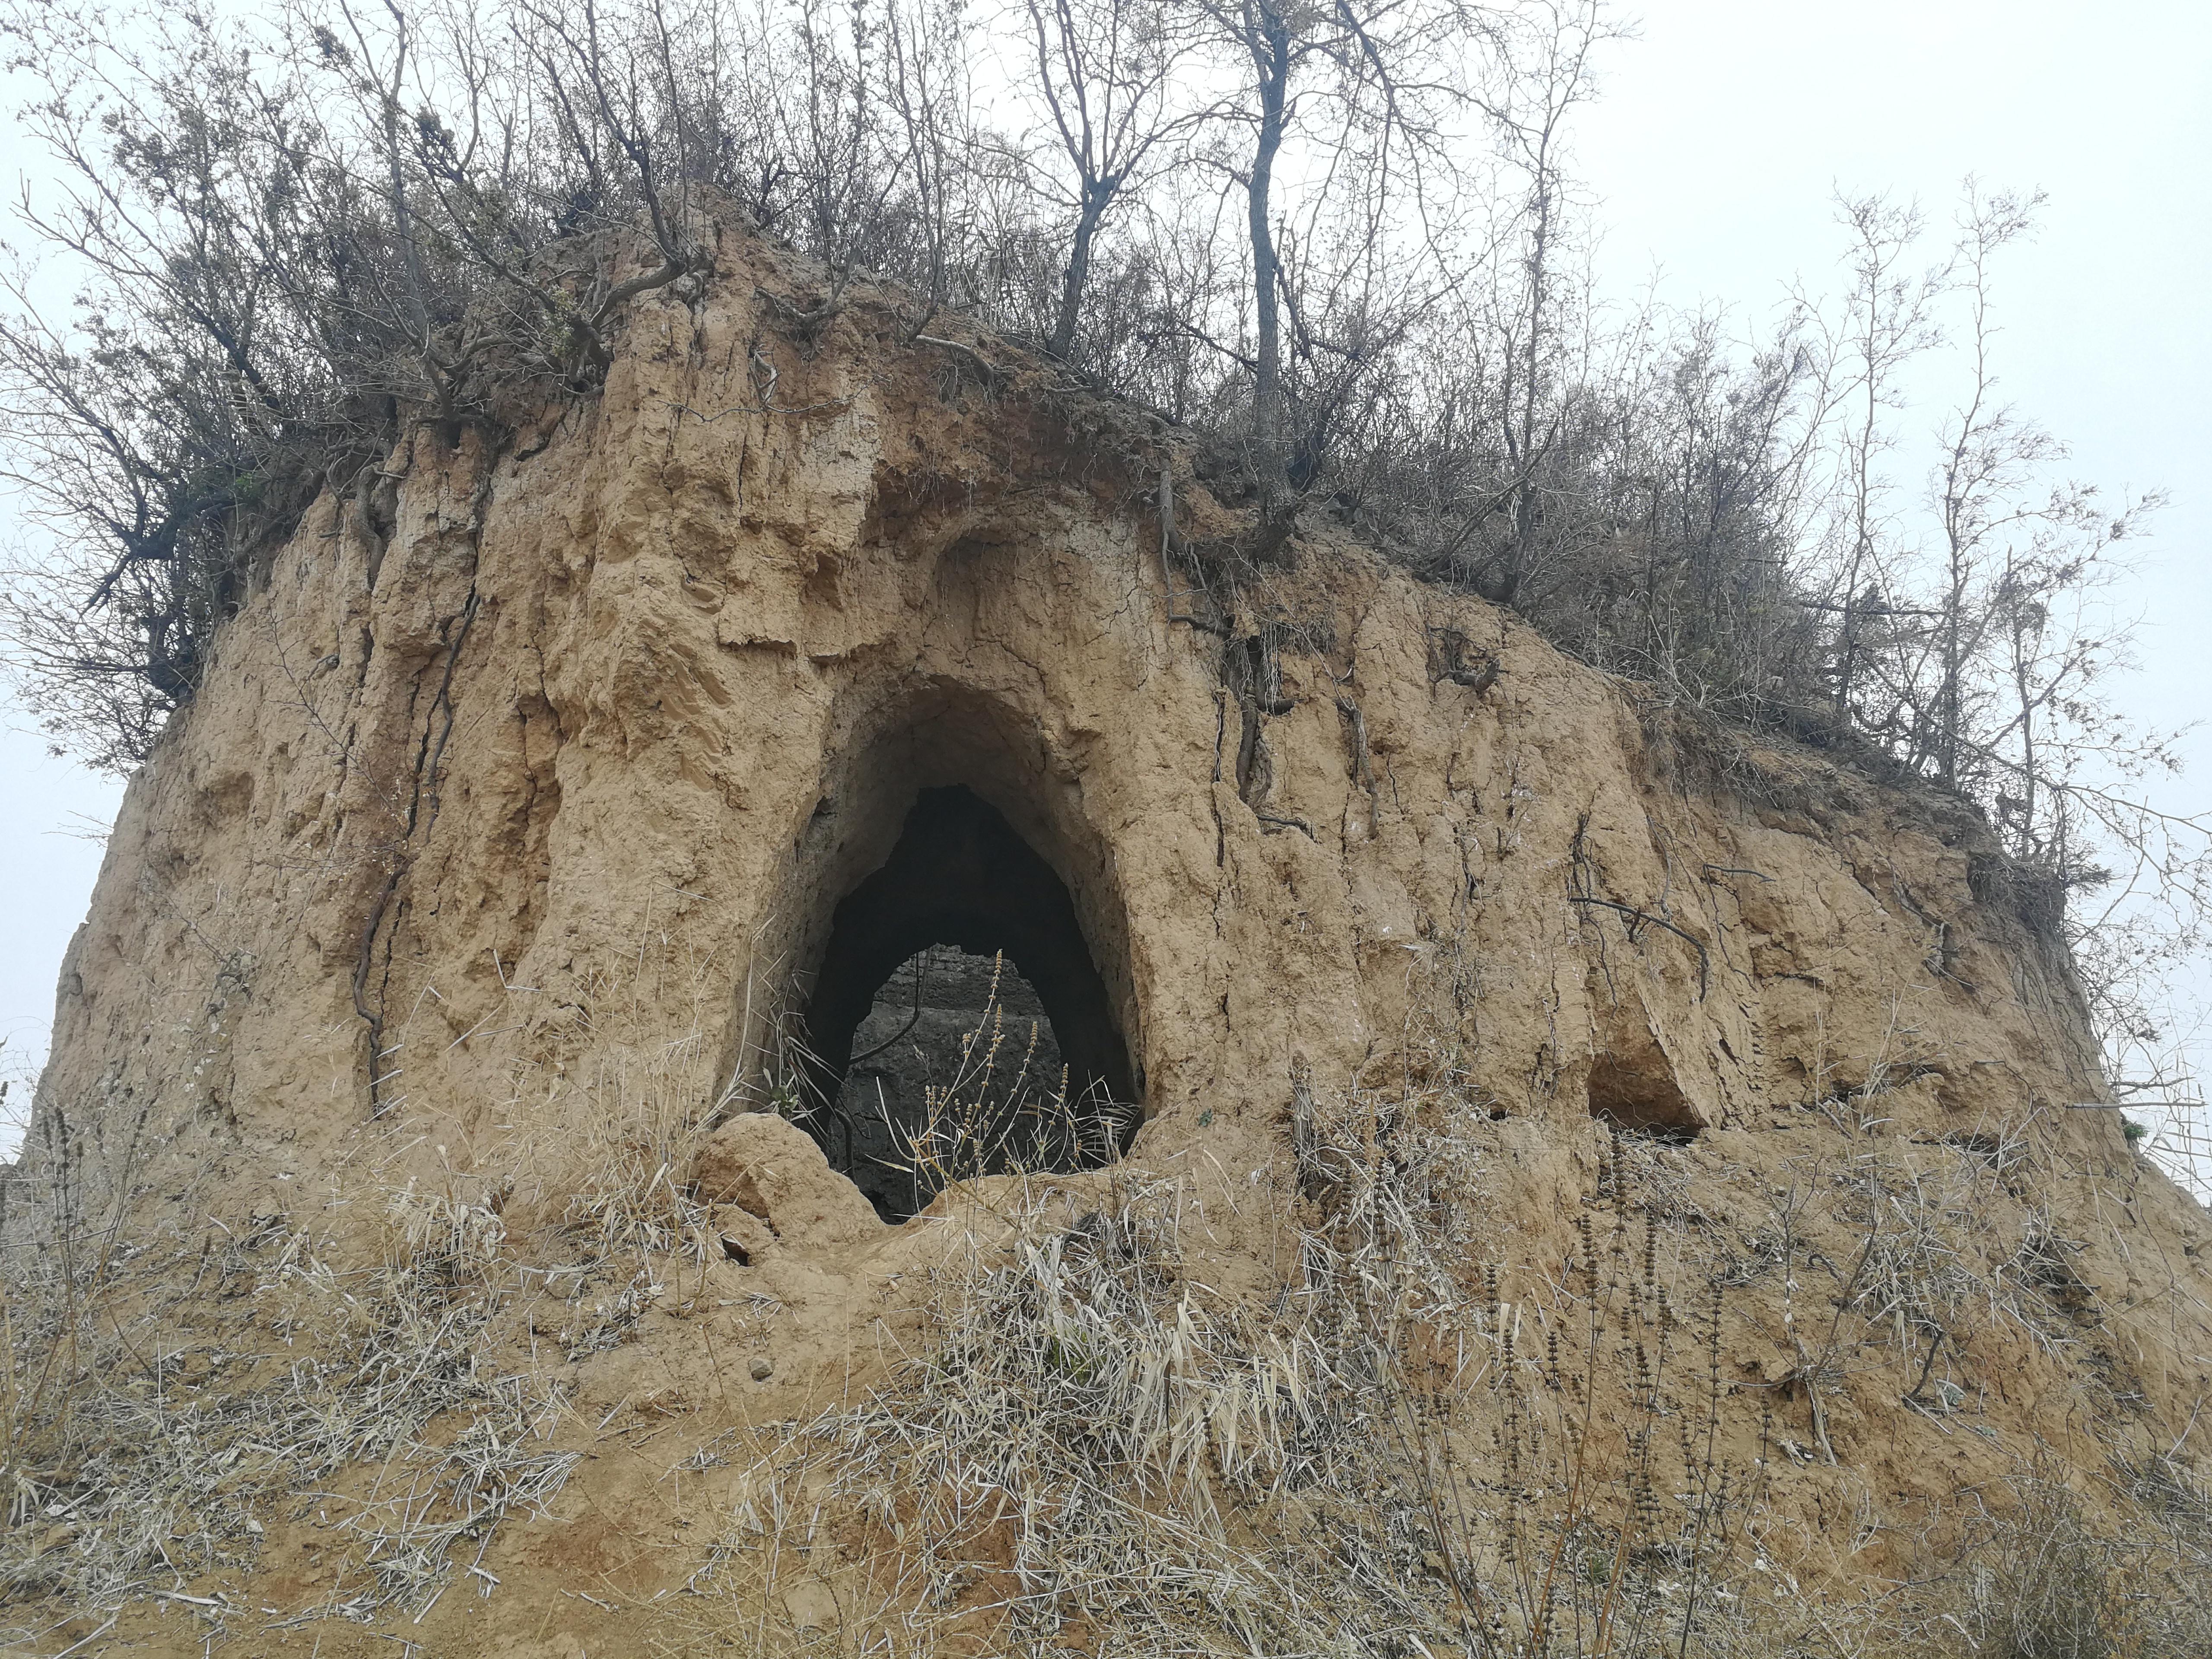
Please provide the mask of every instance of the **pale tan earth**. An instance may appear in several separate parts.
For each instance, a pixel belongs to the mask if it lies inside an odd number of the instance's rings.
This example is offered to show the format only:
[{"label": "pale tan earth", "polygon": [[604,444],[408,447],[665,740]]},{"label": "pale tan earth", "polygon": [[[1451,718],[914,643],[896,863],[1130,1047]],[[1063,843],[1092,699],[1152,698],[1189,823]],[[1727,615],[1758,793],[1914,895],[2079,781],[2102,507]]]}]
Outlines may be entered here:
[{"label": "pale tan earth", "polygon": [[[1297,1091],[1334,1102],[1449,1041],[1483,1113],[1471,1213],[1484,1258],[1516,1272],[1556,1268],[1599,1176],[1598,1107],[1704,1133],[1645,1158],[1687,1197],[1667,1212],[1669,1261],[1702,1237],[1752,1236],[1791,1183],[1867,1155],[1952,1169],[2002,1141],[2043,1183],[2001,1198],[2062,1238],[2069,1339],[2049,1351],[1998,1320],[1964,1345],[1971,1425],[1899,1403],[1913,1368],[1869,1348],[1826,1398],[1826,1459],[1802,1389],[1771,1405],[1794,1449],[1772,1479],[1808,1575],[1902,1575],[1947,1514],[2042,1444],[2092,1489],[2107,1443],[2180,1447],[2212,1382],[2205,1213],[2125,1146],[2069,967],[1970,808],[1831,762],[1639,713],[1627,688],[1565,658],[1507,613],[1431,587],[1316,522],[1284,568],[1248,572],[1216,635],[1184,561],[1163,562],[1159,474],[1170,469],[1178,546],[1228,545],[1243,522],[1162,422],[1070,386],[1010,348],[912,343],[890,297],[860,290],[810,345],[769,300],[819,297],[806,268],[732,231],[704,294],[641,302],[605,391],[493,452],[424,429],[390,459],[374,499],[318,504],[224,635],[204,689],[133,782],[61,982],[53,1051],[7,1224],[22,1240],[63,1162],[88,1206],[124,1191],[131,1225],[189,1247],[260,1224],[304,1230],[334,1261],[368,1258],[386,1195],[409,1183],[498,1212],[514,1260],[575,1260],[574,1196],[623,1159],[664,1164],[703,1216],[617,1345],[572,1363],[550,1335],[568,1303],[522,1300],[487,1328],[487,1362],[557,1379],[573,1400],[556,1442],[586,1453],[545,1517],[508,1517],[480,1558],[498,1588],[464,1577],[428,1613],[283,1624],[354,1572],[328,1507],[273,1504],[255,1563],[198,1576],[234,1652],[495,1654],[541,1659],[688,1650],[647,1622],[696,1569],[733,1494],[734,1465],[671,1473],[725,1431],[861,1399],[927,1332],[921,1285],[964,1250],[990,1251],[1005,1185],[890,1229],[788,1124],[739,1115],[696,1153],[702,1124],[772,1103],[774,1034],[823,949],[835,902],[884,860],[918,787],[962,782],[994,805],[1067,884],[1141,1081],[1145,1118],[1128,1167],[1188,1185],[1192,1269],[1221,1298],[1265,1301],[1320,1200],[1297,1182],[1289,1122]],[[1783,1382],[1796,1362],[1770,1280],[1753,1285],[1724,1359],[1734,1386]],[[212,1625],[189,1604],[137,1601],[91,1650],[201,1653]],[[250,1298],[165,1312],[181,1344],[272,1351]],[[1845,1236],[1802,1317],[1828,1327]],[[58,1652],[98,1624],[88,1617],[25,1651]]]}]

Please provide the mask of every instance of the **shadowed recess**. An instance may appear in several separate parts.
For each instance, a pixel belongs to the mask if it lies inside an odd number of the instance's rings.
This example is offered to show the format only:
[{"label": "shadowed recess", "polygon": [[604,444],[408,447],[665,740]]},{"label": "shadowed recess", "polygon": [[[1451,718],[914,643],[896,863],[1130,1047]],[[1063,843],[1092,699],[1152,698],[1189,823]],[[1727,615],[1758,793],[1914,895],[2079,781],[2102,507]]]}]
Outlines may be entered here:
[{"label": "shadowed recess", "polygon": [[[899,1218],[926,1204],[946,1175],[993,1172],[1015,1164],[1063,1170],[1096,1167],[1119,1154],[1135,1121],[1133,1079],[1127,1049],[1067,890],[1052,868],[994,809],[963,786],[921,790],[888,858],[838,903],[805,1022],[815,1058],[813,1132],[834,1164],[851,1174],[888,1218]],[[846,1086],[864,1022],[863,1058],[910,1041],[912,1010],[964,1012],[981,1031],[965,1065],[939,1035],[937,1073],[927,1078],[936,1107],[927,1108],[921,1082],[894,1094],[871,1095],[903,1147],[930,1128],[945,1167],[915,1171],[910,1158],[855,1127],[862,1106]],[[1065,1100],[1056,1066],[1048,1082],[1023,1065],[1038,1012],[1036,1048],[1065,1066]],[[926,1005],[929,979],[912,960],[927,951],[939,964],[935,983],[967,988]],[[971,960],[965,971],[950,972],[958,959],[932,947],[948,947]],[[1002,1056],[984,1075],[994,1032]]]},{"label": "shadowed recess", "polygon": [[1594,1068],[1589,1082],[1589,1105],[1592,1115],[1623,1133],[1677,1146],[1692,1145],[1704,1126],[1656,1049],[1633,1060],[1617,1054],[1603,1057]]}]

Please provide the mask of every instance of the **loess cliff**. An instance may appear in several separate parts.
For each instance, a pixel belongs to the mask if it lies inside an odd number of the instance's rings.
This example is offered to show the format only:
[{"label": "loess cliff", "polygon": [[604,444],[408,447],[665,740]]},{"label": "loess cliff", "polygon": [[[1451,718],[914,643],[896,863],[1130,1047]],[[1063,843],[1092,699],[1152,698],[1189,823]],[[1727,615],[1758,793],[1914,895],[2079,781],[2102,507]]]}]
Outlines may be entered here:
[{"label": "loess cliff", "polygon": [[[2094,1606],[2106,1646],[1984,1651],[2116,1652],[2186,1590],[2212,1340],[2204,1212],[2128,1149],[2050,908],[1966,805],[1650,707],[1499,610],[1431,586],[1316,519],[1274,560],[1236,556],[1249,515],[1223,471],[1167,426],[988,339],[919,337],[890,294],[859,290],[815,327],[816,276],[732,228],[710,283],[642,302],[604,392],[494,439],[428,428],[270,552],[198,696],[133,783],[59,990],[52,1056],[0,1223],[27,1340],[102,1310],[51,1384],[19,1341],[6,1578],[25,1650],[557,1656],[708,1652],[1777,1652],[1818,1626],[1927,1652]],[[978,1017],[1018,1048],[1032,1024],[1093,1120],[963,1166],[957,1135],[901,1197],[881,1127],[863,1171],[837,1086],[907,1029],[879,995],[921,951],[1003,955],[1009,995]],[[902,1085],[909,1114],[960,1091],[941,1010],[937,1083]]]}]

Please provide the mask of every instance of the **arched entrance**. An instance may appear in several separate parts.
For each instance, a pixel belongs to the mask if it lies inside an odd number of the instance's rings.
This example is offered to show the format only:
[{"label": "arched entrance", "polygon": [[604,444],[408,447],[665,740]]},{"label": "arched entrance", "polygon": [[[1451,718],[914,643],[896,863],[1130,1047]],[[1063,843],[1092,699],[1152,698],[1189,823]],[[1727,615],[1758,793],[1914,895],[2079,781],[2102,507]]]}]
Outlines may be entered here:
[{"label": "arched entrance", "polygon": [[989,804],[963,785],[921,788],[885,861],[838,902],[806,1016],[815,1095],[812,1131],[833,1163],[852,1176],[889,1220],[911,1215],[949,1179],[1017,1168],[1093,1168],[1119,1155],[1134,1123],[1136,1095],[1127,1050],[1068,890],[1050,866]]}]

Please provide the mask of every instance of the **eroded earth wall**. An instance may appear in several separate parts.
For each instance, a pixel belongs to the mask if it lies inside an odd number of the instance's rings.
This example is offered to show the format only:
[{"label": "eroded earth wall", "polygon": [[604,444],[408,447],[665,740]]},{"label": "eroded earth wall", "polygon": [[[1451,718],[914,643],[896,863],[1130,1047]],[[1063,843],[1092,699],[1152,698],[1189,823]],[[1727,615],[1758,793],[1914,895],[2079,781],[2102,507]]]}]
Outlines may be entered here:
[{"label": "eroded earth wall", "polygon": [[[2089,1036],[2063,962],[2002,884],[1990,836],[1968,811],[1891,792],[1808,759],[1769,755],[1729,783],[1676,742],[1656,746],[1621,691],[1497,611],[1426,589],[1354,545],[1321,536],[1216,615],[1161,554],[1159,470],[1167,464],[1179,546],[1234,528],[1158,422],[1054,386],[1048,372],[899,342],[884,307],[854,302],[812,341],[785,330],[757,289],[805,286],[769,252],[732,248],[741,278],[644,309],[605,396],[492,449],[422,432],[357,495],[319,504],[222,640],[219,664],[129,793],[88,921],[68,957],[33,1164],[64,1117],[141,1163],[185,1146],[252,1186],[313,1179],[365,1122],[395,1113],[457,1136],[529,1113],[544,1078],[589,1066],[595,1042],[690,1040],[736,1081],[818,960],[835,902],[883,860],[919,788],[959,782],[993,803],[1066,881],[1112,1000],[1154,1135],[1279,1114],[1294,1069],[1330,1087],[1401,1042],[1413,1010],[1450,1007],[1480,1081],[1509,1111],[1573,1126],[1607,1103],[1730,1131],[1886,1074],[1899,1119],[1947,1133],[2031,1102],[2057,1111],[2100,1097]],[[2122,1156],[2109,1113],[2066,1119],[2085,1155]]]},{"label": "eroded earth wall", "polygon": [[[843,902],[887,863],[922,792],[958,785],[992,808],[1065,887],[1086,959],[1026,963],[1047,1006],[1089,973],[1105,1008],[1079,1036],[1142,1109],[1129,1162],[1214,1193],[1207,1292],[1279,1306],[1292,1212],[1327,1206],[1297,1146],[1315,1104],[1448,1075],[1485,1139],[1463,1247],[1555,1284],[1607,1162],[1603,1121],[1652,1148],[1680,1248],[1761,1302],[1710,1364],[1826,1452],[1788,1503],[1819,1526],[1877,1510],[1923,1515],[2097,1414],[2174,1445],[2209,1388],[2202,1212],[2126,1148],[2046,896],[2008,876],[1988,829],[1967,806],[1649,709],[1498,609],[1437,591],[1320,526],[1264,568],[1237,560],[1242,509],[1179,434],[998,345],[919,338],[890,296],[859,289],[818,328],[792,322],[821,295],[805,268],[732,232],[713,283],[643,301],[605,393],[492,441],[422,430],[356,489],[316,505],[222,635],[204,688],[133,783],[61,982],[53,1049],[5,1222],[20,1243],[52,1236],[56,1202],[185,1237],[258,1217],[331,1238],[410,1183],[500,1211],[511,1240],[603,1213],[575,1200],[626,1159],[632,1194],[687,1181],[714,1218],[683,1299],[647,1317],[632,1296],[618,1350],[535,1322],[510,1333],[515,1365],[572,1369],[580,1458],[639,1399],[734,1410],[714,1337],[754,1360],[746,1413],[795,1416],[866,1382],[854,1333],[915,1320],[918,1228],[885,1228],[852,1188],[789,1157],[682,1163],[718,1116],[793,1107],[799,1031]],[[1954,1433],[1918,1393],[1967,1343],[1897,1318],[1897,1364],[1814,1375],[1796,1316],[1795,1195],[1881,1159],[1890,1194],[1951,1159],[2016,1209],[2005,1268],[2057,1311],[2027,1336],[1995,1316],[1966,1370],[2002,1436]],[[653,1483],[592,1462],[560,1552],[517,1521],[485,1570],[673,1573],[682,1516]],[[1864,1297],[1844,1239],[1812,1305],[1832,1335]],[[321,1593],[312,1539],[284,1556],[301,1596]],[[1848,1547],[1855,1571],[1883,1563],[1879,1527]],[[989,860],[935,897],[992,891]],[[1000,920],[1018,929],[1051,905],[1024,898]]]}]

